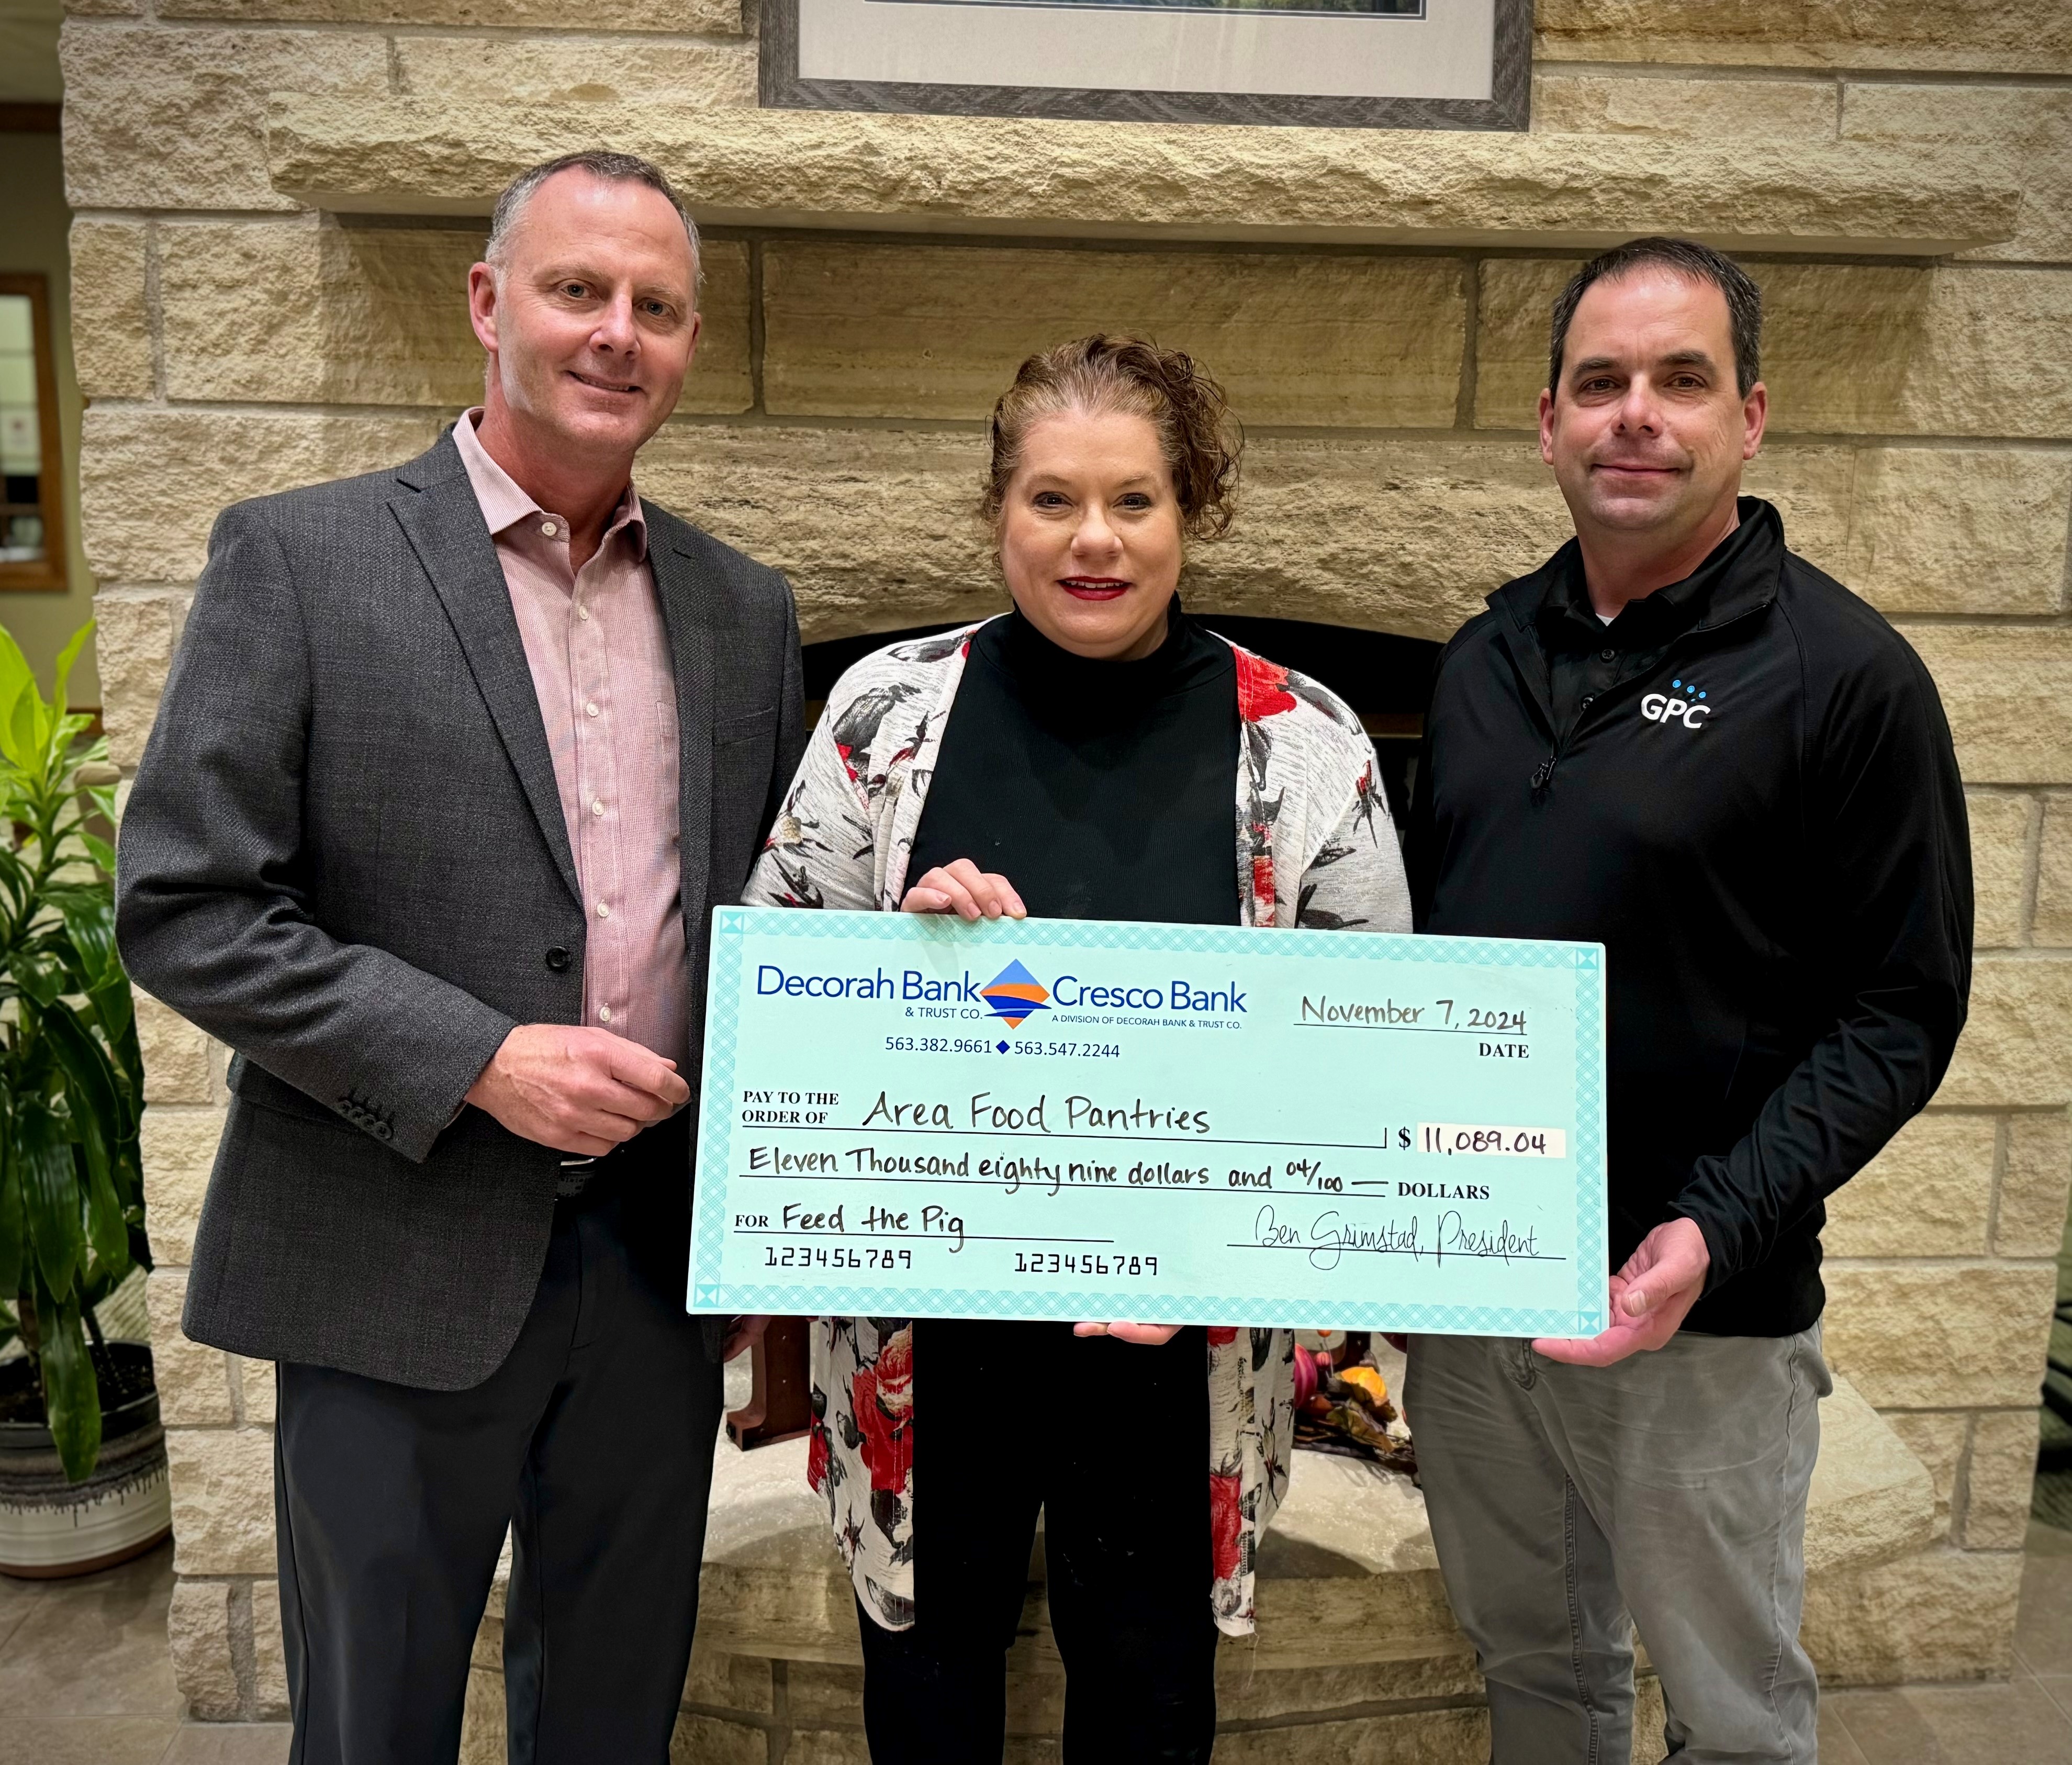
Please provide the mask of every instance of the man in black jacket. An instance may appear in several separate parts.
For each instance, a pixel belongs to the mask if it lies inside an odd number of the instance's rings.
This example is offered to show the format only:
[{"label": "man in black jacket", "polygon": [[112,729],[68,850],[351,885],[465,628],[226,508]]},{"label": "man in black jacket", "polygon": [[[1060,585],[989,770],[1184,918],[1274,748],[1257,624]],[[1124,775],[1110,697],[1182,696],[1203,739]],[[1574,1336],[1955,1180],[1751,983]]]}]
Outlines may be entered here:
[{"label": "man in black jacket", "polygon": [[1612,1326],[1590,1341],[1417,1338],[1406,1390],[1445,1578],[1487,1678],[1497,1765],[1582,1765],[1627,1757],[1633,1697],[1630,1614],[1662,1677],[1671,1754],[1696,1761],[1815,1759],[1816,1681],[1799,1640],[1805,1498],[1817,1450],[1823,1205],[1934,1092],[1966,1015],[1972,901],[1961,781],[1934,686],[1912,648],[1873,611],[1788,549],[1776,509],[1737,492],[1765,429],[1758,290],[1733,262],[1694,243],[1648,238],[1587,264],[1556,302],[1540,442],[1573,516],[1577,536],[1538,570],[1501,588],[1441,656],[1411,830],[1411,876],[1420,931],[1600,941],[1608,948]]}]

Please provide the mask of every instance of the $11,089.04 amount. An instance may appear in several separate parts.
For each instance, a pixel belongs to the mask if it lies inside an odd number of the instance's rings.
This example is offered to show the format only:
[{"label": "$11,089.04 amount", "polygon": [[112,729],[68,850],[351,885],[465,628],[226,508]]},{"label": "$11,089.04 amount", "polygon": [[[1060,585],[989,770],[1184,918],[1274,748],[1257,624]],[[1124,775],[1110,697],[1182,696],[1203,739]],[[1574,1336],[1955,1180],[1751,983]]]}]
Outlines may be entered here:
[{"label": "$11,089.04 amount", "polygon": [[1566,1131],[1561,1129],[1444,1124],[1420,1124],[1417,1149],[1427,1154],[1563,1158],[1567,1156]]}]

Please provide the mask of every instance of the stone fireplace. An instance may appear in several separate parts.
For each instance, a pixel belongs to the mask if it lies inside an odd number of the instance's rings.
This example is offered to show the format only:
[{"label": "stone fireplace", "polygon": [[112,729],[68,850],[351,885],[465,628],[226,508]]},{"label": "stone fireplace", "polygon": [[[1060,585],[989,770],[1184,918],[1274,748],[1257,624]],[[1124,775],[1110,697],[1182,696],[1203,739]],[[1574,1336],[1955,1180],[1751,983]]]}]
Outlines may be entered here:
[{"label": "stone fireplace", "polygon": [[[1690,232],[1743,255],[1766,291],[1773,430],[1750,487],[1781,505],[1792,543],[1901,627],[1940,685],[1968,788],[1980,900],[1973,1020],[1935,1105],[1836,1199],[1828,1235],[1829,1353],[1839,1373],[1811,1525],[1808,1641],[1835,1684],[1992,1677],[2007,1671],[2072,1136],[2072,633],[2066,601],[2072,447],[2072,14],[2054,0],[1923,7],[1763,0],[1540,0],[1531,134],[1326,131],[756,111],[753,0],[74,0],[63,43],[87,551],[97,578],[105,718],[117,761],[136,764],[216,512],[225,502],[403,459],[477,396],[481,366],[461,299],[495,190],[527,163],[603,142],[662,163],[708,227],[705,338],[680,411],[642,457],[641,490],[790,575],[809,642],[970,616],[1001,604],[970,516],[988,404],[1027,349],[1097,327],[1141,328],[1197,352],[1226,382],[1252,438],[1238,531],[1198,558],[1186,592],[1197,608],[1438,640],[1565,536],[1564,511],[1531,438],[1548,301],[1581,253],[1634,232]],[[184,1342],[177,1327],[195,1221],[224,1108],[222,1049],[144,999],[154,1331],[173,1470],[178,1557],[171,1646],[194,1710],[230,1722],[278,1714],[286,1698],[272,1554],[271,1369]],[[1441,1597],[1417,1499],[1305,1455],[1262,1599],[1260,1641],[1226,1663],[1228,1757],[1276,1757],[1339,1736],[1345,1756],[1477,1757],[1478,1685]],[[861,1757],[847,1595],[783,1446],[721,1461],[702,1642],[687,1691],[684,1758],[782,1761]],[[1040,1736],[1057,1692],[1036,1610],[1016,1707]],[[495,1652],[485,1648],[475,1735],[487,1746]]]}]

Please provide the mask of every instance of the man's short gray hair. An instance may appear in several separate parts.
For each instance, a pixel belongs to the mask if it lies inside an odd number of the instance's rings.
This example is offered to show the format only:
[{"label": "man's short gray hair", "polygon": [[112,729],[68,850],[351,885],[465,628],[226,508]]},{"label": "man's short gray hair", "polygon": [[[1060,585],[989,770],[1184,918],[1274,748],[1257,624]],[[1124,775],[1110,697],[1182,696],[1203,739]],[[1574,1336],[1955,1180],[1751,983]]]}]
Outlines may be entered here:
[{"label": "man's short gray hair", "polygon": [[696,225],[684,203],[661,170],[652,163],[634,154],[590,149],[561,155],[522,171],[508,184],[496,200],[484,255],[486,261],[500,270],[508,253],[510,240],[532,195],[549,179],[564,171],[579,170],[604,181],[638,183],[656,191],[667,200],[683,222],[692,252],[697,283],[702,284],[702,253]]}]

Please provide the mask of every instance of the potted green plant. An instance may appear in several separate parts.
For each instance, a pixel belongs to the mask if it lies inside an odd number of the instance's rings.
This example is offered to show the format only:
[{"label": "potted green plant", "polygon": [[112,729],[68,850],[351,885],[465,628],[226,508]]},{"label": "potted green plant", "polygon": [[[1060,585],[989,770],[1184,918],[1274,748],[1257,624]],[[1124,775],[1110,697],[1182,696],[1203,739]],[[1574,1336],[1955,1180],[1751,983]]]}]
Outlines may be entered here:
[{"label": "potted green plant", "polygon": [[148,1347],[104,1340],[94,1310],[136,1268],[149,1268],[138,1142],[143,1078],[129,985],[113,946],[113,850],[92,830],[96,821],[113,830],[114,778],[104,741],[85,739],[92,719],[68,708],[69,672],[93,627],[76,633],[58,661],[52,697],[45,700],[17,643],[0,628],[0,1349],[18,1341],[23,1352],[0,1360],[0,1572],[33,1576],[81,1573],[149,1549],[170,1525],[164,1450]]}]

